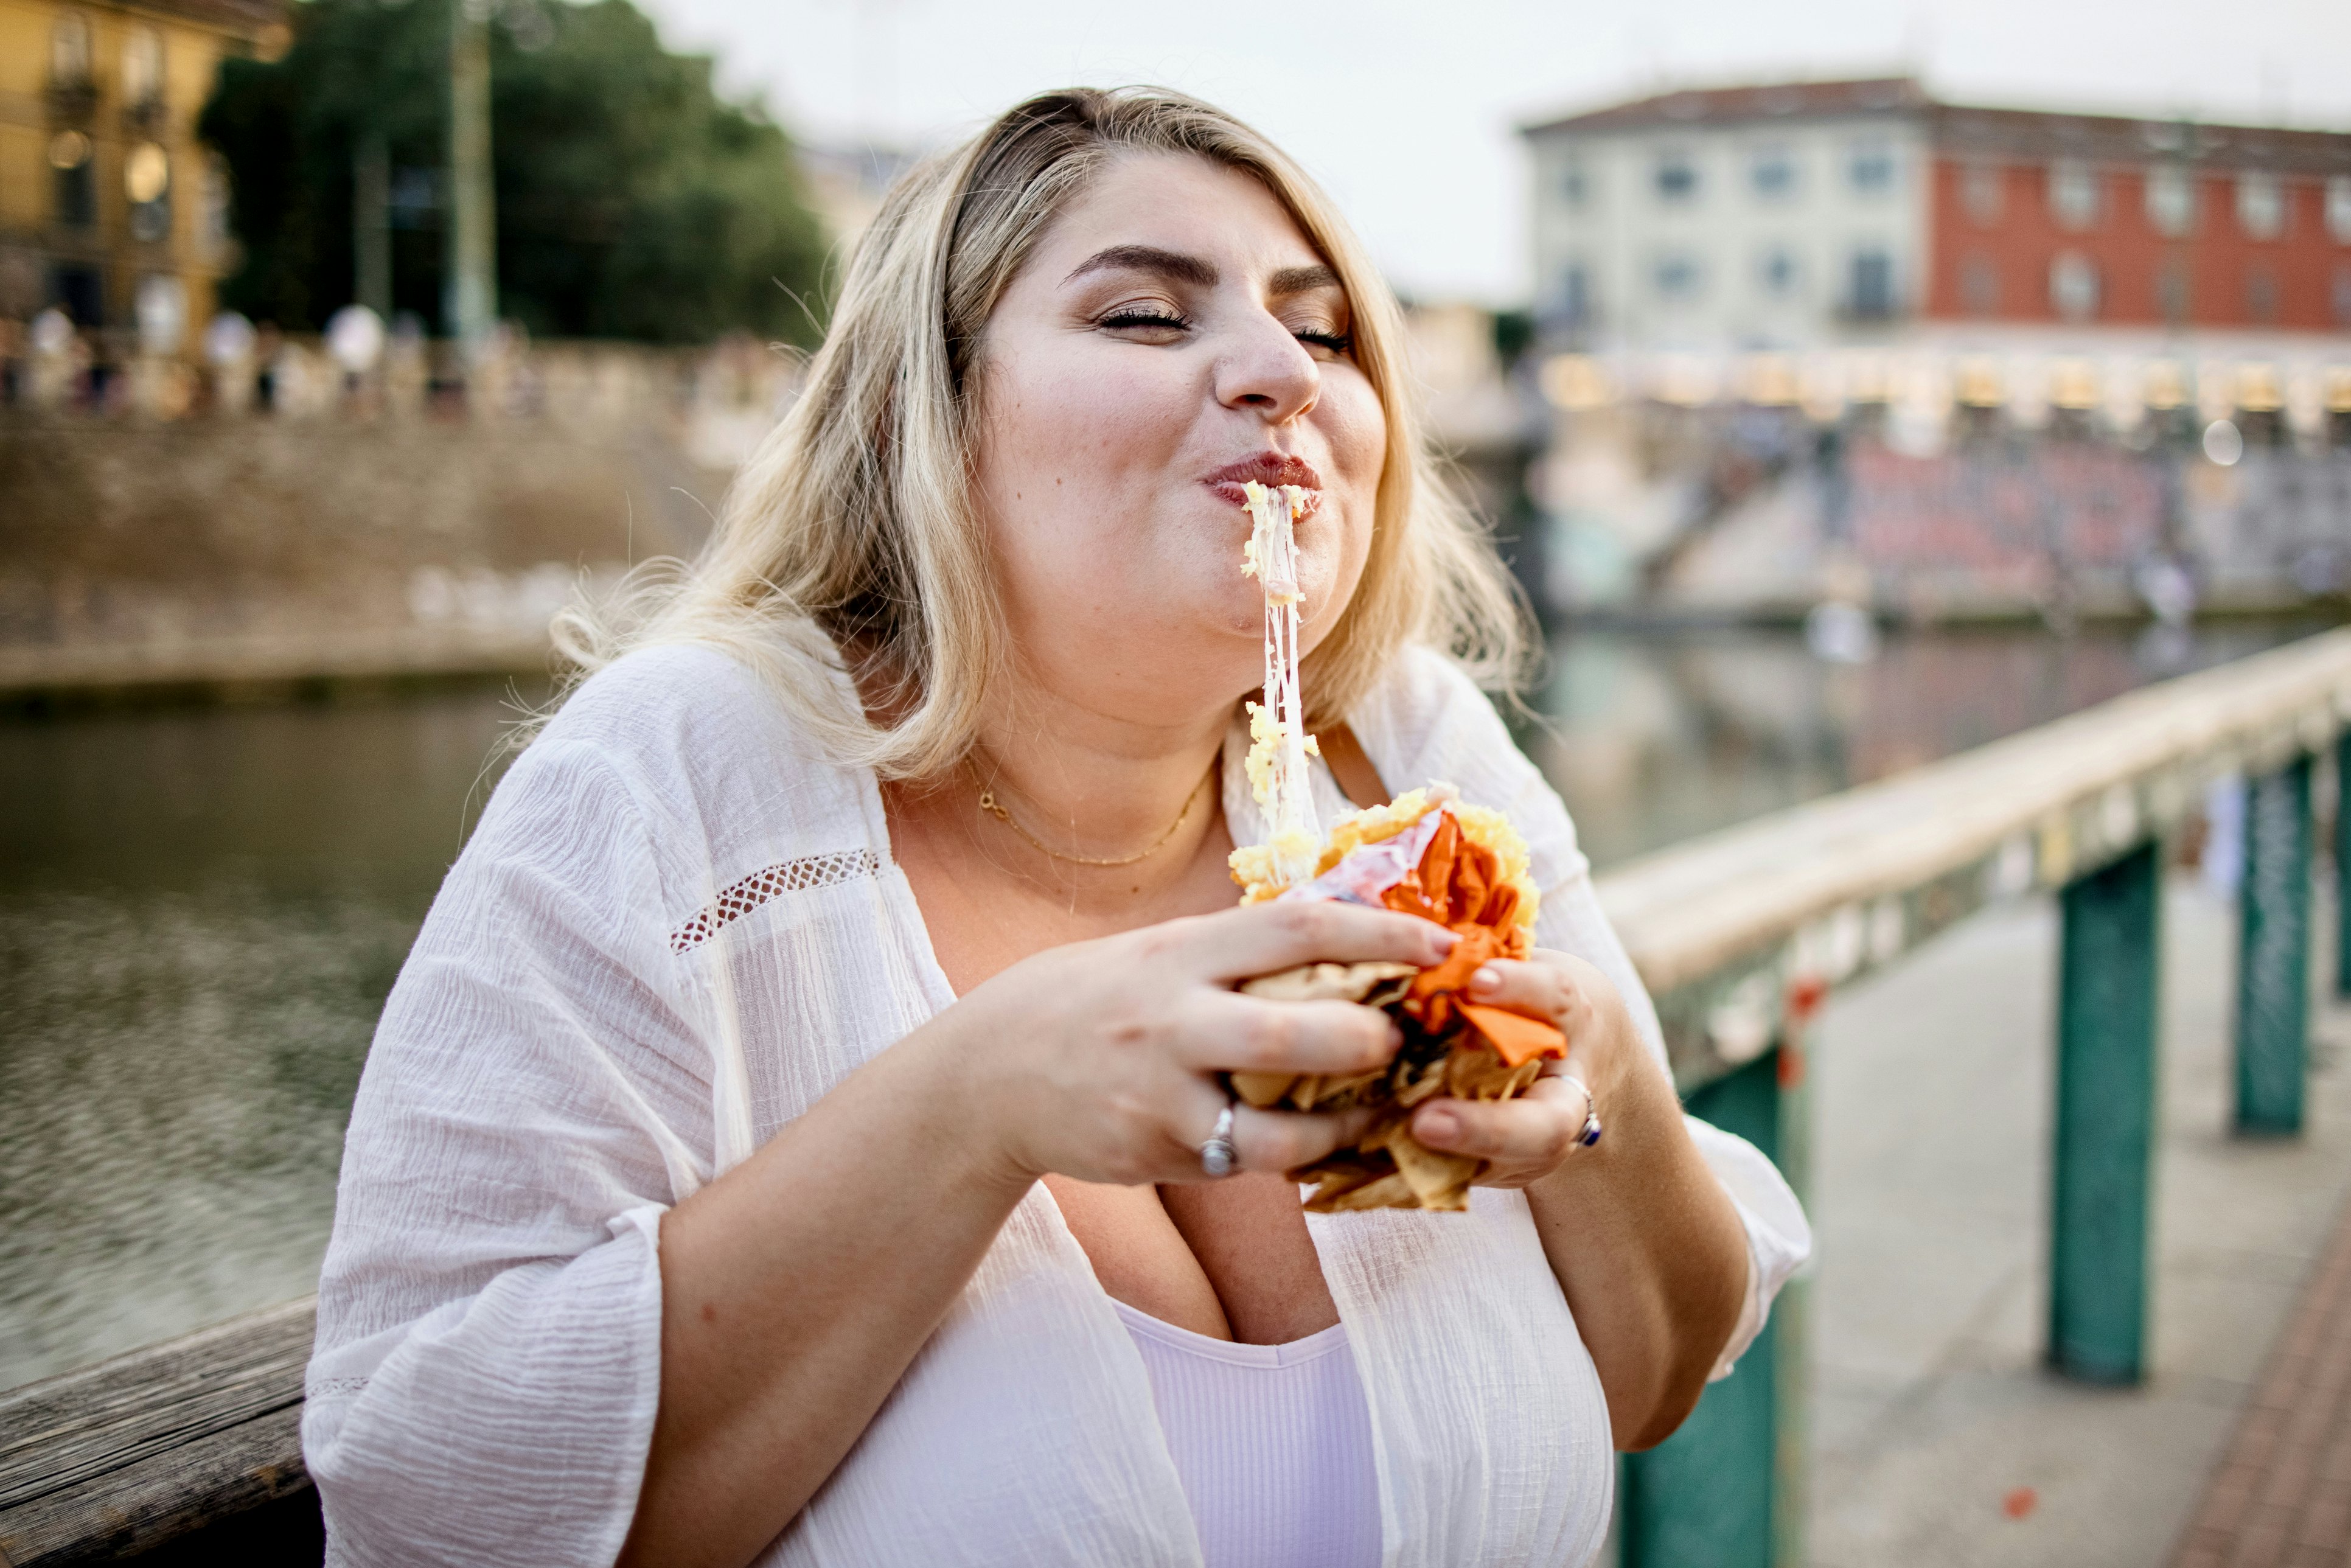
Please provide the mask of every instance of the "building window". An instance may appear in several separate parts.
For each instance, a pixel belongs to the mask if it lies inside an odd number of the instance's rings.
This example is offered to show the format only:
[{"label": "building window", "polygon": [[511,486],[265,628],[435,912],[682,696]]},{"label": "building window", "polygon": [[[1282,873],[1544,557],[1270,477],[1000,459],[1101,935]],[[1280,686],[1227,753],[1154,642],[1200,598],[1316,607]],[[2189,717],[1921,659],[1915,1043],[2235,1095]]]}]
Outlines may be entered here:
[{"label": "building window", "polygon": [[125,103],[135,108],[160,102],[163,89],[163,39],[159,30],[151,26],[133,26],[125,39],[122,62],[121,96]]},{"label": "building window", "polygon": [[53,24],[51,37],[50,83],[57,88],[73,89],[85,87],[90,82],[92,54],[89,19],[77,11],[60,14]]},{"label": "building window", "polygon": [[1796,163],[1790,151],[1782,146],[1760,149],[1754,155],[1750,171],[1751,189],[1759,198],[1768,201],[1785,200],[1794,194],[1797,182]]},{"label": "building window", "polygon": [[2173,165],[2162,165],[2147,170],[2145,180],[2145,200],[2147,217],[2153,227],[2162,235],[2172,237],[2186,235],[2193,225],[2195,215],[2195,187],[2188,170]]},{"label": "building window", "polygon": [[1892,147],[1885,141],[1875,139],[1855,142],[1849,150],[1847,171],[1850,183],[1855,192],[1865,194],[1880,194],[1891,190],[1895,182],[1895,158]]},{"label": "building window", "polygon": [[216,153],[208,154],[204,164],[197,239],[201,254],[208,258],[222,258],[228,254],[231,239],[231,191],[229,168],[225,159]]},{"label": "building window", "polygon": [[2189,318],[2192,302],[2192,282],[2189,268],[2183,259],[2174,258],[2164,263],[2158,269],[2156,281],[2156,290],[2158,310],[2166,321],[2175,326],[2184,324]]},{"label": "building window", "polygon": [[2052,214],[2060,225],[2073,230],[2087,229],[2098,222],[2100,204],[2099,183],[2095,172],[2082,163],[2062,162],[2051,167],[2048,178],[2049,199]]},{"label": "building window", "polygon": [[1585,326],[1593,319],[1593,295],[1590,269],[1583,261],[1573,261],[1562,269],[1559,297],[1559,310],[1562,322],[1571,328]]},{"label": "building window", "polygon": [[2095,317],[2099,307],[2100,281],[2096,267],[2087,257],[2077,252],[2062,252],[2052,262],[2049,286],[2051,305],[2058,316],[2069,321],[2084,321]]},{"label": "building window", "polygon": [[1883,249],[1872,247],[1855,251],[1850,263],[1848,301],[1849,314],[1856,319],[1876,320],[1893,317],[1896,305],[1892,256]]},{"label": "building window", "polygon": [[1797,295],[1801,280],[1800,265],[1793,252],[1783,245],[1766,247],[1759,259],[1758,280],[1765,298],[1777,300],[1790,299]]},{"label": "building window", "polygon": [[2246,278],[2246,308],[2249,321],[2265,324],[2275,321],[2279,304],[2279,285],[2274,270],[2263,265],[2249,268]]},{"label": "building window", "polygon": [[53,204],[55,222],[68,226],[87,227],[96,221],[94,148],[89,136],[80,131],[57,131],[50,140],[47,154],[53,178]]},{"label": "building window", "polygon": [[49,282],[50,300],[80,327],[90,328],[104,325],[102,277],[97,267],[80,264],[61,264],[52,267]]},{"label": "building window", "polygon": [[1967,214],[1977,225],[1990,227],[2001,218],[2004,203],[2004,171],[1995,164],[1972,163],[1963,167],[1960,173],[1960,201]]},{"label": "building window", "polygon": [[1587,206],[1593,195],[1593,183],[1590,172],[1580,158],[1570,158],[1562,171],[1560,183],[1561,194],[1569,209],[1580,211]]},{"label": "building window", "polygon": [[1970,315],[1990,316],[1996,313],[2000,305],[2000,281],[1998,268],[1990,256],[1976,255],[1964,259],[1959,269],[1959,281],[1962,308]]},{"label": "building window", "polygon": [[1656,259],[1652,275],[1654,287],[1660,298],[1676,303],[1691,301],[1698,294],[1702,282],[1700,267],[1697,258],[1687,253],[1669,252]]},{"label": "building window", "polygon": [[163,147],[151,141],[134,143],[124,162],[124,193],[129,205],[129,222],[132,238],[142,243],[157,243],[168,237],[171,225],[170,193],[170,160]]},{"label": "building window", "polygon": [[1687,150],[1670,150],[1660,154],[1656,166],[1655,185],[1659,199],[1669,204],[1680,204],[1694,201],[1699,191],[1699,174],[1694,160]]},{"label": "building window", "polygon": [[2256,239],[2278,238],[2284,226],[2283,190],[2275,175],[2258,172],[2248,172],[2239,175],[2236,185],[2238,221],[2246,234]]},{"label": "building window", "polygon": [[2340,243],[2351,244],[2351,174],[2341,174],[2330,177],[2325,187],[2325,206],[2326,225],[2332,237]]}]

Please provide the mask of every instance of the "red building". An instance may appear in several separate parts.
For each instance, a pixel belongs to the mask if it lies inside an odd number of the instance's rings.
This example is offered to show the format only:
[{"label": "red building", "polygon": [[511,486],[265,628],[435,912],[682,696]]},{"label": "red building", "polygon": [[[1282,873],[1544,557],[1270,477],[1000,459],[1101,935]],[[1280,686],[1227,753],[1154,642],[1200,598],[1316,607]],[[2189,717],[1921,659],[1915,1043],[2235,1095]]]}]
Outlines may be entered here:
[{"label": "red building", "polygon": [[1527,126],[1535,179],[1533,221],[1538,314],[1561,332],[1593,348],[1787,348],[1884,336],[1888,325],[1907,321],[2342,333],[2351,329],[2351,132],[2217,125],[2181,120],[1973,107],[1939,101],[1911,78],[1677,89]]},{"label": "red building", "polygon": [[1934,105],[1930,114],[1929,257],[1922,314],[1931,319],[2327,330],[2351,328],[2351,134]]}]

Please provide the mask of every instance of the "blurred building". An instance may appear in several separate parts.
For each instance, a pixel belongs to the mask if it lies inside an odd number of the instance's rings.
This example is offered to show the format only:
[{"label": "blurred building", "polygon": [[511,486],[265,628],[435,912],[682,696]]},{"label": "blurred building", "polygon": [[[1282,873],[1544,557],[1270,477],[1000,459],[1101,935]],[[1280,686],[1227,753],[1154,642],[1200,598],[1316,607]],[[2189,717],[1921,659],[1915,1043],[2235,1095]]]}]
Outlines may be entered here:
[{"label": "blurred building", "polygon": [[189,325],[210,319],[216,280],[234,265],[228,235],[225,173],[196,138],[195,124],[224,55],[282,49],[287,35],[281,0],[142,0],[135,5],[46,0],[0,0],[0,318],[22,319],[54,305],[84,327],[140,327],[152,344],[185,348]]},{"label": "blurred building", "polygon": [[844,265],[854,243],[877,214],[889,190],[917,159],[914,152],[881,143],[852,141],[833,142],[796,140],[794,148],[807,201],[819,216],[831,244],[837,249],[837,265]]},{"label": "blurred building", "polygon": [[1527,127],[1536,181],[1533,225],[1540,315],[1552,341],[1607,348],[1802,348],[1888,338],[1905,324],[2340,332],[2351,328],[2351,134],[1981,108],[1940,103],[1908,78],[1672,91]]}]

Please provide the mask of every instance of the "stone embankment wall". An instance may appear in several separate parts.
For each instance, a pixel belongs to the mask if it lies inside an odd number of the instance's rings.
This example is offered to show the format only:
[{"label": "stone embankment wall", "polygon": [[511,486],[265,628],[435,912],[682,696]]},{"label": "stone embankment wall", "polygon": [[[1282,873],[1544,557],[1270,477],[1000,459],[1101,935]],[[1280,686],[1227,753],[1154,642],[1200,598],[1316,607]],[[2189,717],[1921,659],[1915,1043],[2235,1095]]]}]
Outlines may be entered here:
[{"label": "stone embankment wall", "polygon": [[10,366],[0,407],[0,696],[15,700],[105,690],[544,669],[549,618],[569,598],[651,557],[689,555],[703,542],[731,474],[796,393],[799,359],[745,338],[687,351],[601,343],[529,344],[503,338],[461,374],[418,341],[396,339],[368,371],[346,371],[315,340],[273,340],[263,352],[195,368],[135,363],[102,380],[67,349]]},{"label": "stone embankment wall", "polygon": [[530,667],[545,660],[547,619],[574,590],[654,555],[690,554],[704,538],[727,476],[695,463],[667,432],[515,423],[198,419],[158,425],[31,414],[0,423],[0,689]]}]

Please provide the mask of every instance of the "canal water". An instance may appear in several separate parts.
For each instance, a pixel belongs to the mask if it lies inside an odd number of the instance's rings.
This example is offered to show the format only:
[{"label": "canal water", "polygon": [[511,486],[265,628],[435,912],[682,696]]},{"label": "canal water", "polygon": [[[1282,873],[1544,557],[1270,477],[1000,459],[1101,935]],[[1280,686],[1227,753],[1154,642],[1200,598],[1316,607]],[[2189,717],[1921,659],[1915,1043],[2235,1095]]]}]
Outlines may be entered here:
[{"label": "canal water", "polygon": [[[511,693],[479,689],[362,704],[122,711],[0,721],[0,1388],[50,1375],[312,1290],[330,1218],[341,1132],[375,1017],[433,894],[498,772],[493,754],[518,713]],[[2231,625],[2185,634],[2093,631],[2064,638],[2019,630],[1895,636],[1865,664],[1823,664],[1792,632],[1588,632],[1559,642],[1520,727],[1523,743],[1566,795],[1593,861],[1604,868],[1650,849],[1980,744],[2166,675],[2237,657],[2318,629],[2317,625]]]}]

